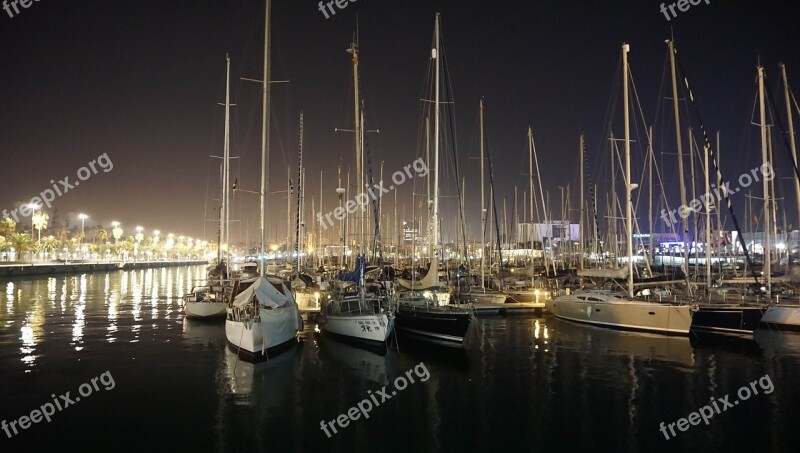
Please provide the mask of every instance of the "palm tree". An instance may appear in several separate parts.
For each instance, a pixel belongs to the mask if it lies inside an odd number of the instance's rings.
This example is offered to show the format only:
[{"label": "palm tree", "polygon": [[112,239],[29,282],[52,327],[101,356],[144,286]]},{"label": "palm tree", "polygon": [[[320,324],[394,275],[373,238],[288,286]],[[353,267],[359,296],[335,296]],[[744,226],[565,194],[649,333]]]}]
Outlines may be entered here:
[{"label": "palm tree", "polygon": [[41,253],[52,254],[57,251],[61,248],[61,242],[56,238],[52,234],[42,239],[38,244],[36,248],[38,249],[37,252]]},{"label": "palm tree", "polygon": [[98,225],[95,232],[94,237],[95,242],[98,243],[103,244],[107,242],[108,240],[109,234],[107,230]]},{"label": "palm tree", "polygon": [[12,219],[10,217],[6,217],[0,221],[0,232],[2,232],[2,235],[6,237],[10,237],[10,235],[16,232],[16,222]]},{"label": "palm tree", "polygon": [[9,238],[9,242],[12,248],[16,249],[16,259],[19,260],[24,252],[28,251],[33,252],[35,247],[33,242],[29,234],[25,233],[13,233]]},{"label": "palm tree", "polygon": [[[4,236],[0,236],[0,253],[4,253],[8,251],[10,248],[10,243]],[[8,259],[8,255],[4,255],[6,260]]]}]

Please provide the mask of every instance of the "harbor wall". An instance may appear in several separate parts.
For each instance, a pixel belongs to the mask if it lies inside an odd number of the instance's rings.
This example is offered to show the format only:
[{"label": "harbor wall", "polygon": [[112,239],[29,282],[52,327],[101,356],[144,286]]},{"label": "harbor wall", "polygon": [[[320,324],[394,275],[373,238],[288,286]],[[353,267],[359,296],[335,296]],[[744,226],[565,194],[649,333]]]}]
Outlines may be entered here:
[{"label": "harbor wall", "polygon": [[185,261],[158,261],[114,262],[78,262],[62,263],[56,262],[52,263],[16,264],[0,264],[0,278],[4,278],[26,276],[40,276],[81,273],[93,273],[110,272],[120,270],[126,270],[180,266],[195,265],[205,265],[209,263],[204,260],[187,260]]}]

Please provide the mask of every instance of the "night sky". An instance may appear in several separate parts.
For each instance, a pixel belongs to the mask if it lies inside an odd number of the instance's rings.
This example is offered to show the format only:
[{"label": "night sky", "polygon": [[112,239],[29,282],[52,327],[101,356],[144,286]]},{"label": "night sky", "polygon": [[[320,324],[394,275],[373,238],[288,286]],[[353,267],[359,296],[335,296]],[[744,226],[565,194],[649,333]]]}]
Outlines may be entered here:
[{"label": "night sky", "polygon": [[[368,137],[375,173],[385,160],[384,178],[419,156],[420,115],[436,12],[440,12],[448,76],[452,82],[459,170],[467,179],[467,210],[470,232],[479,231],[478,196],[478,150],[478,101],[483,96],[498,200],[505,196],[510,218],[515,184],[527,192],[527,126],[533,126],[544,186],[557,206],[560,186],[571,185],[573,204],[577,206],[578,136],[584,130],[593,183],[608,184],[608,122],[617,137],[622,135],[619,65],[621,43],[631,43],[630,66],[644,113],[644,123],[636,112],[636,131],[653,124],[668,199],[677,201],[677,177],[674,154],[672,114],[664,40],[674,33],[681,63],[691,81],[706,128],[722,135],[722,168],[730,180],[760,163],[760,143],[754,113],[756,66],[761,59],[782,120],[786,124],[778,64],[785,63],[795,92],[800,90],[800,1],[704,1],[667,22],[656,1],[478,1],[356,0],[326,20],[316,1],[272,1],[272,79],[292,82],[273,85],[270,191],[285,190],[287,166],[296,178],[299,112],[304,111],[307,210],[319,200],[319,177],[323,170],[323,211],[327,212],[335,201],[336,167],[342,159],[345,174],[353,164],[353,137],[334,128],[353,128],[352,63],[347,53],[358,19],[361,81],[369,129],[381,129]],[[217,192],[219,161],[208,156],[222,154],[226,52],[231,56],[232,101],[231,142],[234,175],[243,189],[259,190],[261,104],[259,86],[239,78],[262,78],[263,2],[256,0],[128,1],[40,0],[12,17],[0,10],[0,130],[1,144],[0,209],[11,210],[66,176],[75,182],[77,170],[105,152],[114,169],[99,172],[54,201],[59,217],[75,226],[78,211],[90,215],[86,226],[120,220],[127,236],[137,226],[212,240]],[[258,197],[242,193],[235,200],[235,237],[254,239],[258,229]],[[285,237],[286,194],[270,195],[267,236],[270,243]],[[792,176],[782,142],[775,141],[776,166],[781,178]],[[791,181],[784,179],[788,218],[796,219]],[[410,182],[398,192],[407,219],[411,219]],[[454,210],[443,207],[444,222],[453,222]],[[443,182],[444,194],[455,194],[455,183]],[[639,175],[642,149],[636,147],[635,167]],[[388,194],[383,208],[392,212],[394,195]]]}]

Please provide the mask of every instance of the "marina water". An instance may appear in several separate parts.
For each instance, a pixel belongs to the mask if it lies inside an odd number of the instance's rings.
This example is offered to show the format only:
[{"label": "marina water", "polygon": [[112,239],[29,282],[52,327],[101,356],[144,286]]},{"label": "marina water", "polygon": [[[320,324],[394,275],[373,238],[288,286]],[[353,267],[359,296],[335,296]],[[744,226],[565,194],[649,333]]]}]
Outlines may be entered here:
[{"label": "marina water", "polygon": [[[203,265],[64,276],[0,280],[0,418],[9,424],[70,390],[73,400],[81,385],[108,371],[116,383],[110,391],[103,388],[52,415],[9,436],[0,430],[0,451],[41,451],[46,448],[83,447],[113,451],[404,452],[541,451],[796,451],[800,436],[796,423],[800,416],[800,335],[759,329],[752,340],[668,337],[614,331],[569,323],[547,315],[478,318],[469,329],[466,351],[439,350],[400,339],[399,349],[379,354],[320,336],[313,322],[307,322],[296,347],[270,361],[253,364],[240,360],[227,345],[223,322],[196,323],[181,316],[181,296],[206,275]],[[774,385],[773,393],[755,395],[720,414],[667,440],[658,426],[678,419],[766,374]],[[430,373],[430,378],[407,387],[329,438],[319,427],[322,421],[330,421],[422,363]]]}]

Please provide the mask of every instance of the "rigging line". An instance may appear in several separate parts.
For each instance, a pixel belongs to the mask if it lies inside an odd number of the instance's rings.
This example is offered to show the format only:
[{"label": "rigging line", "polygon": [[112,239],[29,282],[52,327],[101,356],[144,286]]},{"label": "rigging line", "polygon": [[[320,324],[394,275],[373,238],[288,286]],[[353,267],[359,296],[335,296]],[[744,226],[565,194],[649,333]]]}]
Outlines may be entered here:
[{"label": "rigging line", "polygon": [[[601,237],[599,227],[597,208],[596,199],[596,194],[594,189],[594,185],[592,182],[588,157],[588,153],[584,153],[584,160],[583,164],[585,167],[585,173],[588,178],[589,187],[590,193],[590,197],[592,205],[592,210],[594,221],[593,229],[597,238]],[[599,244],[595,244],[595,246],[599,246],[599,249],[602,254],[602,246]],[[531,196],[535,196],[532,193]]]},{"label": "rigging line", "polygon": [[[463,204],[460,202],[462,197],[461,188],[459,183],[460,179],[458,161],[456,135],[456,125],[454,117],[454,107],[448,107],[447,112],[449,117],[448,128],[451,136],[453,164],[457,191],[461,232],[463,240],[462,243],[464,248],[463,255],[465,257],[469,256],[467,251],[466,238],[465,216],[463,210]],[[440,39],[440,45],[443,63],[445,69],[444,73],[445,91],[447,95],[447,101],[454,102],[452,82],[449,73],[446,54],[444,50],[444,46]]]},{"label": "rigging line", "polygon": [[498,219],[497,214],[497,205],[495,197],[496,192],[494,189],[493,168],[489,143],[488,134],[484,129],[484,134],[486,138],[487,145],[486,147],[489,170],[490,186],[492,187],[491,194],[493,209],[492,208],[493,213],[498,247],[499,261],[499,268],[502,269],[503,264],[501,243]]},{"label": "rigging line", "polygon": [[775,107],[774,98],[770,89],[765,84],[765,88],[767,92],[769,109],[773,116],[773,119],[777,124],[781,132],[781,134],[786,151],[791,161],[794,172],[797,179],[800,180],[800,171],[798,168],[798,164],[791,152],[791,146],[787,137],[788,134],[793,134],[793,131],[786,131],[779,115],[774,110]]},{"label": "rigging line", "polygon": [[[689,82],[677,53],[677,48],[673,48],[678,69],[683,79],[689,99],[703,135],[705,147],[708,148],[710,160],[716,172],[717,186],[722,185],[723,179],[721,171],[718,165],[716,153],[710,142],[705,126],[703,122],[698,108],[694,100],[694,96],[690,86]],[[726,192],[724,196],[725,201],[736,231],[741,246],[752,275],[757,285],[759,281],[754,269],[752,261],[744,239],[728,193]]]}]

